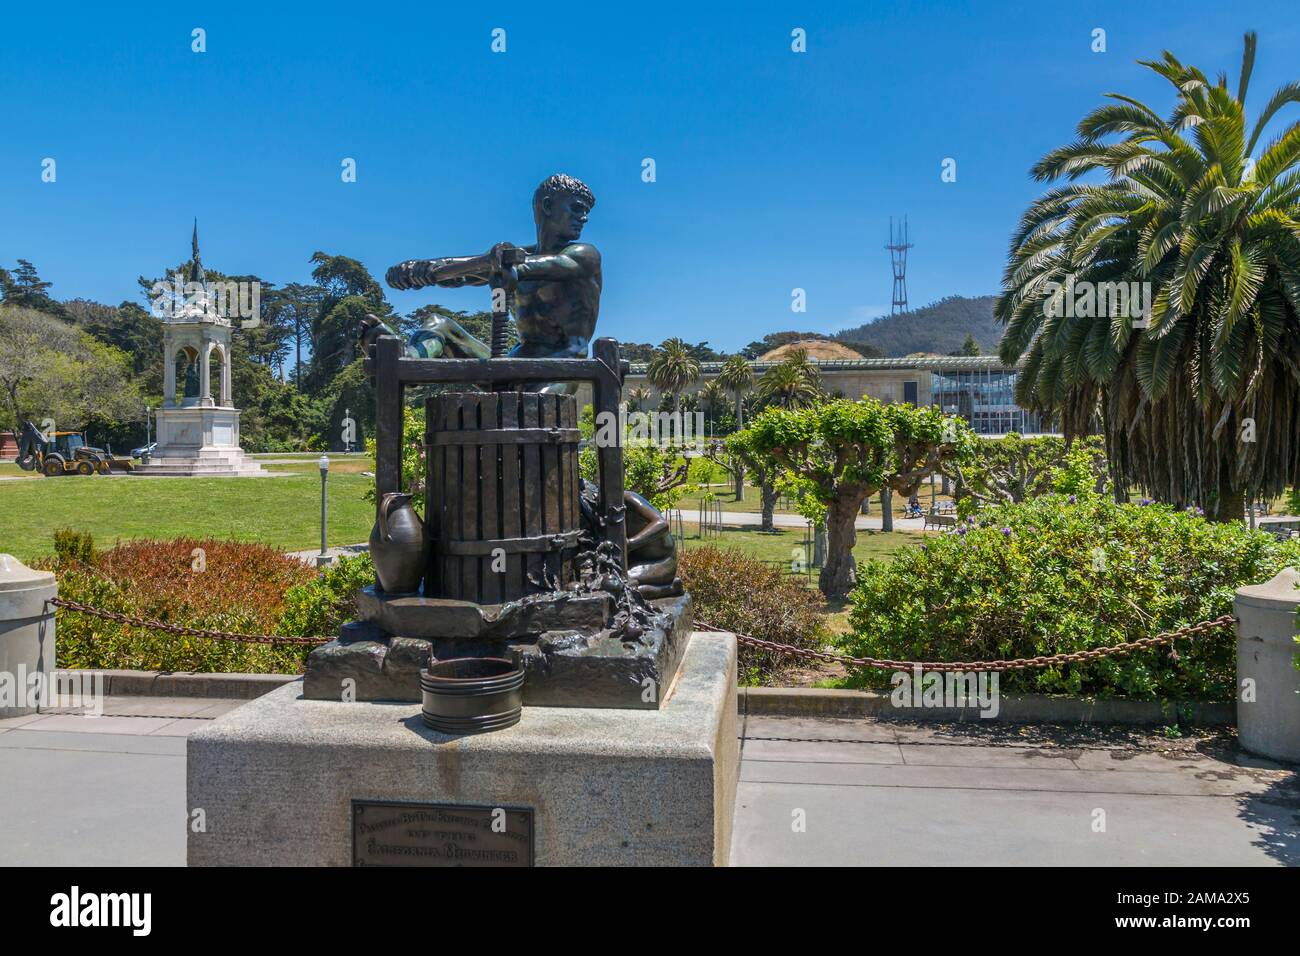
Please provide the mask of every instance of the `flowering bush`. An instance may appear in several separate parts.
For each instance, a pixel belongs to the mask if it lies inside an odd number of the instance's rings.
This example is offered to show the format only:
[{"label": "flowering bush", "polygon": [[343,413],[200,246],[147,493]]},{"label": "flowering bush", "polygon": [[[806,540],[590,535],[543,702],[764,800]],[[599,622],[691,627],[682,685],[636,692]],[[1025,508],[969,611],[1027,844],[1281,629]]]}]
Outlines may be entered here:
[{"label": "flowering bush", "polygon": [[[64,535],[52,565],[58,577],[59,597],[128,615],[186,626],[243,633],[279,634],[288,592],[317,580],[314,569],[272,548],[248,543],[183,538],[161,541],[135,541],[96,552],[88,535]],[[64,609],[57,612],[57,663],[58,667],[266,673],[300,671],[310,646],[282,647],[209,640],[124,625]]]},{"label": "flowering bush", "polygon": [[[862,569],[851,612],[852,633],[843,640],[845,650],[854,655],[944,661],[1003,659],[1067,653],[1130,641],[1230,613],[1236,587],[1269,579],[1281,568],[1300,563],[1300,541],[1281,542],[1238,523],[1213,523],[1194,513],[1148,503],[1119,505],[1099,495],[1048,495],[1018,504],[984,509],[955,531],[896,554],[891,562],[872,561]],[[1176,642],[1177,659],[1170,659],[1168,647],[1085,663],[1005,674],[1002,688],[1024,692],[1121,695],[1142,698],[1233,699],[1235,643],[1232,633],[1222,630],[1210,636]],[[884,683],[882,671],[856,674],[859,684]]]}]

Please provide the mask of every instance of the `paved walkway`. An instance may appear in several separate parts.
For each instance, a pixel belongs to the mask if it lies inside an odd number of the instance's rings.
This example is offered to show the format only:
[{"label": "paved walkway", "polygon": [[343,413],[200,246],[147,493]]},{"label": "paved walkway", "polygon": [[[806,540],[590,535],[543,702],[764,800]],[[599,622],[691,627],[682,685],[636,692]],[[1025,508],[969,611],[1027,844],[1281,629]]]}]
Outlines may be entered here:
[{"label": "paved walkway", "polygon": [[[744,865],[907,865],[930,866],[1070,865],[1173,866],[1300,865],[1300,773],[1237,754],[1224,737],[1171,741],[1141,732],[1099,732],[979,724],[919,725],[861,720],[748,717],[743,724],[743,760],[733,841],[733,862]],[[802,833],[793,826],[800,810],[806,825]]]},{"label": "paved walkway", "polygon": [[135,696],[106,698],[102,717],[60,711],[0,720],[0,854],[0,865],[120,866],[125,865],[184,865],[186,844],[185,737],[198,727],[240,705],[244,701]]},{"label": "paved walkway", "polygon": [[[733,862],[743,865],[1232,865],[1300,865],[1300,773],[1238,756],[1222,737],[1173,741],[1134,732],[1106,734],[971,724],[923,726],[874,721],[751,717],[743,721],[743,759],[734,832]],[[0,721],[0,865],[183,865],[185,857],[185,736],[241,701],[121,696],[107,699],[102,717],[49,714]],[[1105,832],[1093,830],[1104,810]],[[806,824],[801,833],[793,825],[800,816]]]}]

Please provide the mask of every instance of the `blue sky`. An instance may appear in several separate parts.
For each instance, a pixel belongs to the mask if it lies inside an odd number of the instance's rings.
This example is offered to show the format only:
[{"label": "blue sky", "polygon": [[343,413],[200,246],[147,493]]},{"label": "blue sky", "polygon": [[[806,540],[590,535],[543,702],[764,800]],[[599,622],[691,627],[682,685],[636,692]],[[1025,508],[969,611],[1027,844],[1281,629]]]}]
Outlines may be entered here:
[{"label": "blue sky", "polygon": [[[599,334],[655,343],[671,334],[733,350],[773,330],[845,328],[888,311],[891,283],[886,242],[889,216],[909,215],[913,236],[908,289],[914,307],[945,295],[994,293],[1009,232],[1038,187],[1026,170],[1044,151],[1072,138],[1073,125],[1107,91],[1130,92],[1164,112],[1171,101],[1166,85],[1133,62],[1168,49],[1211,74],[1227,69],[1235,86],[1243,31],[1260,30],[1260,51],[1252,91],[1256,109],[1280,82],[1295,79],[1300,22],[1294,3],[878,3],[846,4],[529,4],[91,5],[6,5],[0,16],[0,265],[30,258],[61,298],[84,296],[114,304],[139,292],[134,282],[186,257],[192,217],[199,216],[204,261],[228,273],[257,273],[274,282],[307,281],[315,249],[360,258],[377,277],[401,258],[479,253],[498,240],[531,241],[530,193],[547,174],[564,170],[589,182],[598,200],[585,236],[602,250],[606,280]],[[403,313],[432,300],[463,309],[487,308],[483,289],[388,293]],[[807,30],[807,53],[791,52],[791,29]],[[357,183],[340,181],[344,157],[357,160]],[[806,289],[807,313],[791,313],[793,288]],[[206,29],[207,53],[191,52],[193,28]],[[57,160],[57,182],[41,182],[41,161]],[[957,160],[957,182],[940,181],[944,158]],[[506,30],[506,53],[491,52],[492,29]],[[1092,53],[1092,30],[1106,29],[1106,53]],[[642,182],[642,160],[655,159],[657,182]]]}]

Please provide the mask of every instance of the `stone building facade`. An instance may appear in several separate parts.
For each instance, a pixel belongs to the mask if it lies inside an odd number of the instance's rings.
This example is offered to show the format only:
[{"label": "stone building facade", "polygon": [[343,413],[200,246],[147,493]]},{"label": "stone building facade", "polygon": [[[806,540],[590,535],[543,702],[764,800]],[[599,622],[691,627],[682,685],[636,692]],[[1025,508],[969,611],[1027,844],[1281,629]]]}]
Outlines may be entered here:
[{"label": "stone building facade", "polygon": [[[995,356],[914,357],[910,358],[870,358],[816,361],[825,389],[831,394],[855,399],[866,396],[885,402],[906,402],[921,406],[938,405],[949,413],[961,415],[978,434],[1002,434],[1013,431],[1028,435],[1051,431],[1050,423],[1043,422],[1040,416],[1019,407],[1014,400],[1016,369],[1007,367]],[[658,409],[660,393],[650,384],[645,363],[634,363],[624,385],[624,400],[633,405],[628,395],[638,388],[651,394],[643,409]],[[721,362],[704,362],[699,379],[688,388],[693,393],[721,373]],[[756,361],[751,363],[756,382],[776,362]],[[579,393],[579,404],[589,400],[589,394]]]}]

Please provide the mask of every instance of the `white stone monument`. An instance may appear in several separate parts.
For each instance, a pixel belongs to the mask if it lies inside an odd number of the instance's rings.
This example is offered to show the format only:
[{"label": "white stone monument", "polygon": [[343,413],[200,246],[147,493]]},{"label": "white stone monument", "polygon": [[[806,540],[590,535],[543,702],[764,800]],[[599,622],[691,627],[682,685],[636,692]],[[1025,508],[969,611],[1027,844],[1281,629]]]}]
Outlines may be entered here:
[{"label": "white stone monument", "polygon": [[[148,476],[189,476],[234,477],[267,475],[258,463],[246,457],[240,446],[240,410],[234,407],[231,395],[231,319],[221,314],[223,302],[211,296],[199,255],[196,223],[192,242],[193,266],[185,294],[170,302],[164,316],[164,403],[156,412],[157,444],[150,461],[132,474]],[[220,361],[214,397],[211,365],[214,354]]]}]

